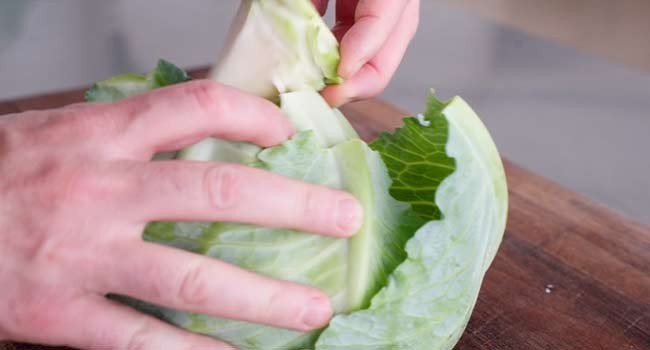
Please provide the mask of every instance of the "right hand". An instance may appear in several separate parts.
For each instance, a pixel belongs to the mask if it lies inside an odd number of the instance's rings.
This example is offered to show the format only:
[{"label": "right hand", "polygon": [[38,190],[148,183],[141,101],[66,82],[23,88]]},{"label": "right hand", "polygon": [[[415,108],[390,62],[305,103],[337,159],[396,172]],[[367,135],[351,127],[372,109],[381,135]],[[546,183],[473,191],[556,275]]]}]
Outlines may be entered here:
[{"label": "right hand", "polygon": [[[402,60],[411,41],[416,33],[419,21],[420,0],[336,0],[336,23],[332,31],[340,42],[341,60],[337,71],[344,79],[343,84],[327,86],[322,92],[323,97],[333,106],[339,106],[346,103],[379,95],[387,86]],[[329,0],[312,0],[323,15],[328,7]]]},{"label": "right hand", "polygon": [[167,307],[305,331],[325,326],[333,313],[326,293],[308,287],[264,277],[210,258],[141,241],[141,233],[149,221],[228,221],[289,228],[341,237],[352,235],[361,225],[362,209],[350,194],[300,182],[239,165],[183,161],[149,161],[153,154],[186,146],[211,135],[227,139],[252,142],[262,146],[274,146],[292,135],[293,129],[276,105],[210,81],[197,81],[157,90],[115,103],[78,104],[61,109],[0,116],[0,287],[0,339],[93,349],[230,349],[225,343],[186,332],[105,298],[108,293],[126,295]]}]

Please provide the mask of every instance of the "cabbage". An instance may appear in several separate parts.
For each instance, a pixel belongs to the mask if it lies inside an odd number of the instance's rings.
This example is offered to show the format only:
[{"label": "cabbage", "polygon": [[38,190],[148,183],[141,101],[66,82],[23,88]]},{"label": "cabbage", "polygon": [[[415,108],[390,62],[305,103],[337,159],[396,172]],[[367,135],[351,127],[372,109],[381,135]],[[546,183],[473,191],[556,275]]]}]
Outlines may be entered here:
[{"label": "cabbage", "polygon": [[229,38],[219,61],[212,72],[211,77],[225,84],[231,85],[262,97],[272,98],[283,92],[302,90],[319,90],[325,87],[325,83],[339,83],[341,79],[337,73],[339,59],[338,44],[336,39],[311,3],[304,0],[244,0],[231,27]]},{"label": "cabbage", "polygon": [[[190,331],[217,337],[244,349],[395,349],[450,350],[462,334],[474,307],[484,274],[494,257],[504,232],[507,207],[507,190],[502,163],[492,139],[478,117],[460,97],[443,103],[431,94],[424,114],[404,119],[403,127],[368,144],[362,141],[340,111],[330,108],[317,91],[328,83],[337,83],[338,49],[336,41],[308,0],[243,0],[225,52],[210,77],[277,102],[298,133],[281,145],[264,149],[250,144],[210,138],[176,153],[178,159],[233,162],[264,169],[286,176],[351,192],[365,208],[365,222],[355,237],[344,239],[319,236],[301,232],[225,222],[203,223],[152,222],[145,230],[144,239],[220,259],[268,276],[302,283],[322,289],[330,296],[336,315],[326,329],[305,333],[179,311],[131,301],[132,305]],[[163,60],[150,75],[124,75],[96,84],[87,95],[89,100],[112,101],[153,88],[186,81],[187,75]]]},{"label": "cabbage", "polygon": [[94,84],[85,94],[85,100],[99,102],[109,102],[118,100],[133,95],[173,84],[185,82],[189,80],[187,73],[170,62],[161,59],[154,70],[149,75],[127,74],[122,74]]},{"label": "cabbage", "polygon": [[[374,296],[370,308],[347,315],[337,315],[316,343],[316,350],[350,349],[452,349],[462,334],[478,296],[483,277],[494,257],[504,232],[507,212],[507,188],[502,163],[492,139],[478,117],[462,99],[457,97],[444,104],[430,96],[429,107],[424,116],[425,124],[432,123],[429,127],[421,125],[415,118],[405,120],[405,126],[391,135],[385,134],[372,144],[382,155],[394,181],[391,191],[395,196],[412,204],[412,208],[424,218],[437,203],[443,219],[427,221],[406,244],[407,257],[390,276],[384,288]],[[449,164],[434,160],[437,152],[443,152],[454,159],[454,172],[438,184],[435,175]],[[441,151],[436,143],[435,132],[430,131],[439,127],[446,129],[447,139]],[[435,202],[429,202],[430,191],[435,191]]]}]

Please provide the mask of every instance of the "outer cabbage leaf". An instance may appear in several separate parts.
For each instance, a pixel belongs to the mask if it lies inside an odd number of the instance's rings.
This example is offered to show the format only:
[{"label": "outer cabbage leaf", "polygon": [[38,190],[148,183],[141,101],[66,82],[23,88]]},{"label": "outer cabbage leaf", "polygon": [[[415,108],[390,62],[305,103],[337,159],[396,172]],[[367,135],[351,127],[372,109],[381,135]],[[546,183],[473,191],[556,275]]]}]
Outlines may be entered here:
[{"label": "outer cabbage leaf", "polygon": [[186,72],[169,62],[161,59],[154,70],[147,75],[133,74],[122,74],[100,82],[95,83],[85,94],[86,101],[94,102],[112,102],[134,95],[157,88],[184,82],[190,80]]},{"label": "outer cabbage leaf", "polygon": [[[456,170],[441,182],[435,194],[435,202],[442,213],[442,220],[428,222],[408,241],[406,249],[408,257],[391,275],[386,286],[374,296],[368,309],[345,315],[336,316],[317,342],[316,350],[361,349],[450,350],[461,336],[476,301],[483,277],[495,254],[504,233],[507,209],[507,190],[504,172],[500,157],[488,132],[471,108],[459,97],[445,105],[432,98],[425,118],[435,130],[440,125],[448,124],[446,154],[455,159]],[[427,154],[437,148],[436,144],[412,137],[414,129],[427,128],[411,118],[404,128],[396,131],[394,135],[384,135],[373,147],[391,151],[382,154],[392,174],[400,174],[400,178],[407,178],[407,173],[415,171],[416,167],[405,166],[392,158],[399,147],[394,145],[404,145],[403,152],[420,152]],[[404,197],[418,203],[417,188],[434,185],[438,178],[434,176],[410,184]],[[398,182],[396,177],[396,186],[402,186],[405,182]]]},{"label": "outer cabbage leaf", "polygon": [[418,116],[424,120],[413,118],[404,118],[404,127],[399,130],[396,135],[382,133],[377,140],[371,143],[371,147],[379,152],[387,166],[393,182],[389,192],[396,199],[411,204],[414,211],[423,219],[432,220],[440,219],[440,212],[435,200],[436,189],[441,182],[455,170],[455,160],[446,153],[446,147],[448,136],[448,122],[441,112],[446,105],[435,98],[429,98],[426,114]]}]

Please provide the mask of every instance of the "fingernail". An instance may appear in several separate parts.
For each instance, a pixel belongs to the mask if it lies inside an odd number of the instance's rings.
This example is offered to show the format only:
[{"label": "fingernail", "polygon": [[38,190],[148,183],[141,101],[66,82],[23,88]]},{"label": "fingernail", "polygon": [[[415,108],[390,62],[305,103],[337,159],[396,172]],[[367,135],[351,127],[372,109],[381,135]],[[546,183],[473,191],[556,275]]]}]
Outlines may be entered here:
[{"label": "fingernail", "polygon": [[302,315],[302,323],[310,329],[314,329],[323,327],[330,321],[332,314],[331,306],[328,300],[320,297],[316,297],[309,300],[304,307]]},{"label": "fingernail", "polygon": [[353,234],[357,232],[360,228],[362,224],[363,210],[360,206],[356,200],[350,199],[343,199],[338,202],[337,217],[337,224],[340,230],[348,234]]}]

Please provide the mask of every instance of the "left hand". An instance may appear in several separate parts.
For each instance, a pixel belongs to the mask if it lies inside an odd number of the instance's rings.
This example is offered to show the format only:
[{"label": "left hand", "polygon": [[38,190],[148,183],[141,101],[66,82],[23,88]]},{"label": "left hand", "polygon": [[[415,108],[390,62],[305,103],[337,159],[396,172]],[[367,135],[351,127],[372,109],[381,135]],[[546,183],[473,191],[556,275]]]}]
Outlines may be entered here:
[{"label": "left hand", "polygon": [[146,224],[152,221],[219,221],[248,223],[270,227],[281,227],[345,238],[357,231],[362,222],[362,209],[352,195],[321,186],[311,185],[241,165],[212,162],[170,161],[150,161],[154,153],[178,149],[211,135],[230,140],[251,142],[266,148],[281,143],[295,133],[289,121],[273,103],[209,80],[199,80],[152,91],[113,103],[85,103],[54,110],[33,111],[0,116],[0,341],[13,340],[97,350],[120,349],[232,349],[228,344],[182,330],[103,297],[107,294],[118,294],[170,308],[303,331],[323,328],[332,316],[331,304],[326,293],[300,284],[274,280],[207,257],[143,241],[141,237]]},{"label": "left hand", "polygon": [[[366,98],[378,95],[385,89],[398,67],[410,42],[416,33],[419,19],[419,0],[337,0],[336,7],[336,23],[333,30],[341,45],[341,62],[338,69],[339,74],[346,80],[343,84],[329,86],[321,93],[332,106],[338,106],[354,100]],[[323,15],[328,5],[329,0],[312,0]]]}]

